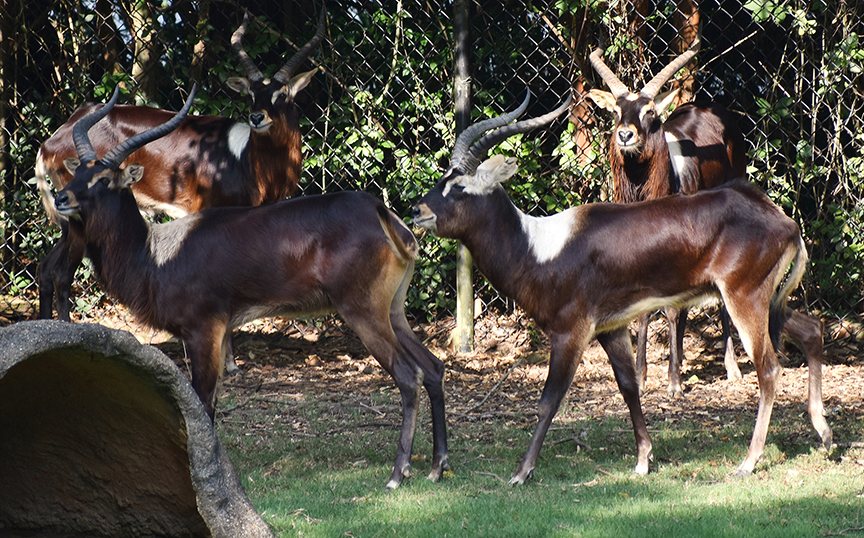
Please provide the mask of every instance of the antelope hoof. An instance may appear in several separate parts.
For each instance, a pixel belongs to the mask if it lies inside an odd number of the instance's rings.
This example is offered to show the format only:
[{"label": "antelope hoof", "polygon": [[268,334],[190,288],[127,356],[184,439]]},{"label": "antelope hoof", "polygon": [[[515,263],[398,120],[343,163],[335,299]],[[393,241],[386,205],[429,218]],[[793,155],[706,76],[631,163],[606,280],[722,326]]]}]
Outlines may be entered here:
[{"label": "antelope hoof", "polygon": [[406,465],[400,472],[398,468],[394,471],[393,475],[390,480],[385,487],[388,490],[392,490],[398,488],[406,477],[410,477],[410,468]]},{"label": "antelope hoof", "polygon": [[740,467],[736,470],[737,471],[730,476],[733,478],[740,479],[744,479],[752,474],[752,470],[745,469],[745,468]]},{"label": "antelope hoof", "polygon": [[634,469],[634,473],[641,476],[646,476],[649,472],[649,465],[650,461],[653,461],[653,451],[649,450],[648,454],[643,458],[637,457],[637,464]]},{"label": "antelope hoof", "polygon": [[679,399],[683,397],[683,389],[680,384],[674,385],[670,384],[667,389],[667,396],[672,399]]},{"label": "antelope hoof", "polygon": [[825,431],[820,431],[820,436],[822,440],[824,447],[830,454],[833,443],[833,434],[830,428],[826,426]]},{"label": "antelope hoof", "polygon": [[509,485],[514,486],[521,485],[525,483],[526,479],[533,477],[533,469],[526,472],[520,471],[515,474],[509,481]]},{"label": "antelope hoof", "polygon": [[434,464],[430,473],[427,477],[427,479],[433,482],[438,482],[444,477],[446,472],[450,471],[449,463],[446,460],[446,459],[437,464]]}]

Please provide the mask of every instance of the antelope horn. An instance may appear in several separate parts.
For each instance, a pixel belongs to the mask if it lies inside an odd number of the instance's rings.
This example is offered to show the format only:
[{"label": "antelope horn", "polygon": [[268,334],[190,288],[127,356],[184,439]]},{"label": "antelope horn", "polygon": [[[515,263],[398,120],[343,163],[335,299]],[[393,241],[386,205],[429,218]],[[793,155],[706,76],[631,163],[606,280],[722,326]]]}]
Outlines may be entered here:
[{"label": "antelope horn", "polygon": [[451,154],[451,160],[450,169],[460,166],[469,150],[472,143],[480,136],[486,132],[494,128],[500,127],[509,123],[520,116],[527,107],[530,99],[530,89],[526,89],[526,95],[521,105],[511,112],[481,121],[470,126],[462,131],[455,141],[453,150]]},{"label": "antelope horn", "polygon": [[119,85],[117,85],[111,98],[103,107],[79,120],[73,127],[73,140],[78,157],[81,162],[89,162],[97,159],[96,152],[89,138],[88,133],[89,129],[108,114],[115,104],[119,94]]},{"label": "antelope horn", "polygon": [[476,169],[487,150],[502,141],[517,134],[526,132],[549,123],[559,116],[561,113],[569,108],[572,98],[572,94],[570,94],[563,104],[557,108],[539,117],[519,121],[511,125],[506,125],[488,133],[473,144],[463,161],[468,171],[462,170],[466,173],[473,173]]},{"label": "antelope horn", "polygon": [[630,93],[629,89],[624,85],[607,65],[603,62],[602,57],[604,53],[604,49],[597,48],[589,55],[589,60],[592,66],[609,88],[613,96],[617,99]]},{"label": "antelope horn", "polygon": [[239,59],[242,67],[251,81],[256,81],[264,79],[263,73],[258,69],[242,45],[242,39],[245,34],[249,18],[249,12],[246,10],[240,27],[232,34],[231,41],[231,45]]},{"label": "antelope horn", "polygon": [[154,140],[166,135],[175,129],[184,119],[192,105],[197,88],[197,84],[193,84],[192,88],[184,106],[180,111],[167,122],[135,135],[127,139],[116,146],[112,149],[101,159],[101,163],[106,167],[112,169],[116,169],[132,153],[146,144]]},{"label": "antelope horn", "polygon": [[698,36],[691,45],[689,49],[675,59],[661,71],[640,91],[640,95],[652,99],[656,97],[662,87],[668,80],[691,60],[698,52],[701,44],[701,40]]},{"label": "antelope horn", "polygon": [[306,60],[323,39],[325,31],[325,26],[326,10],[324,5],[322,4],[318,25],[316,32],[312,39],[296,52],[274,76],[273,79],[283,84],[288,82],[302,62]]}]

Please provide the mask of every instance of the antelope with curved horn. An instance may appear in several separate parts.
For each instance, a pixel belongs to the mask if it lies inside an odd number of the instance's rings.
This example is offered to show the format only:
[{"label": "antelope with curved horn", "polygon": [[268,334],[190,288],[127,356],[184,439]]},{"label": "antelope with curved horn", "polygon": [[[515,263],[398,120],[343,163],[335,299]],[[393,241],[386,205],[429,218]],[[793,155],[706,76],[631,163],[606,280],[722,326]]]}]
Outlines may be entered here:
[{"label": "antelope with curved horn", "polygon": [[284,200],[256,207],[210,208],[164,224],[149,224],[140,214],[130,186],[147,173],[140,164],[119,165],[140,147],[178,124],[191,103],[169,122],[122,142],[99,161],[86,133],[112,108],[115,98],[103,108],[81,119],[74,129],[79,159],[66,160],[74,179],[59,192],[54,202],[59,213],[80,225],[88,255],[104,290],[127,307],[139,321],[182,337],[191,366],[192,384],[210,417],[214,418],[216,393],[231,329],[257,318],[275,316],[313,316],[336,311],[394,380],[401,394],[403,415],[394,471],[386,487],[395,489],[408,474],[422,384],[428,394],[432,412],[433,458],[429,478],[437,481],[448,468],[443,382],[444,364],[419,342],[405,318],[404,304],[419,247],[411,230],[379,200],[362,192],[344,192]]},{"label": "antelope with curved horn", "polygon": [[635,473],[648,473],[652,447],[641,408],[639,388],[627,324],[637,315],[667,305],[680,307],[719,296],[724,300],[758,373],[760,396],[756,426],[747,456],[735,474],[742,476],[751,473],[763,450],[781,368],[774,353],[782,331],[800,343],[808,359],[810,382],[808,401],[811,420],[827,450],[831,447],[832,433],[823,415],[821,387],[822,327],[820,320],[791,310],[786,305],[787,294],[798,285],[808,259],[798,227],[754,185],[741,180],[688,196],[675,195],[633,204],[584,204],[547,217],[532,217],[516,208],[500,184],[518,171],[515,159],[496,155],[479,164],[487,149],[513,135],[551,122],[567,105],[538,118],[507,124],[513,118],[485,124],[483,129],[467,130],[457,140],[450,166],[437,184],[414,206],[414,222],[441,237],[457,239],[467,247],[480,270],[495,288],[514,300],[550,338],[551,350],[547,379],[539,402],[538,423],[524,458],[510,482],[519,485],[532,475],[541,446],[590,340],[596,337],[609,357],[617,384],[629,409],[637,445]]},{"label": "antelope with curved horn", "polygon": [[[659,116],[673,103],[679,89],[660,94],[662,86],[695,56],[701,46],[698,37],[690,48],[665,67],[637,93],[631,92],[602,60],[603,50],[598,48],[589,55],[590,62],[612,93],[593,89],[588,94],[595,103],[615,115],[615,125],[608,145],[615,202],[627,203],[654,199],[676,193],[690,194],[702,189],[712,188],[735,178],[743,178],[746,172],[746,153],[743,135],[728,111],[718,104],[686,104],[678,107],[664,123]],[[688,310],[665,308],[669,324],[670,346],[668,393],[675,398],[683,393],[679,371],[683,360],[683,340]],[[729,380],[741,378],[730,333],[728,314],[721,307],[720,316],[725,348],[724,362]],[[649,313],[638,318],[637,359],[637,372],[642,386],[647,376],[646,359],[647,332]]]},{"label": "antelope with curved horn", "polygon": [[[288,60],[272,79],[265,79],[243,48],[241,41],[248,23],[248,11],[232,39],[232,45],[249,79],[236,77],[228,80],[229,87],[250,95],[252,103],[248,123],[217,116],[188,116],[169,134],[143,147],[130,156],[130,161],[142,164],[147,172],[132,186],[142,211],[178,217],[213,206],[251,206],[279,200],[295,194],[300,176],[302,159],[299,113],[293,99],[311,80],[317,69],[298,74],[294,73],[324,38],[326,13],[322,5],[316,35]],[[98,103],[81,106],[40,148],[36,164],[36,177],[44,206],[50,218],[61,225],[61,238],[40,265],[38,277],[40,293],[39,318],[52,318],[55,293],[58,319],[69,321],[71,288],[75,272],[85,254],[81,228],[55,211],[48,177],[58,190],[71,181],[72,176],[63,165],[64,160],[76,156],[72,133],[78,120],[102,108]],[[117,141],[165,122],[174,114],[168,111],[139,106],[117,105],[107,113],[107,121],[99,122],[89,134],[93,145],[100,154],[108,151]]]}]

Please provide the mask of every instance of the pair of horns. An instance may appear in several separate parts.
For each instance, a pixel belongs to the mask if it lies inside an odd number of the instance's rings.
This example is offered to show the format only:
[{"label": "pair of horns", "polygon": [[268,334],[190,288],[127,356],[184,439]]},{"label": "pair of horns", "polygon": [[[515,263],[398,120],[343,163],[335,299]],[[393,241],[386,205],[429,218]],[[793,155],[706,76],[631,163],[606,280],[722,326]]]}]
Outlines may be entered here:
[{"label": "pair of horns", "polygon": [[[701,44],[701,40],[698,35],[687,51],[680,55],[662,70],[640,91],[638,95],[652,99],[656,98],[663,85],[698,53]],[[589,61],[599,75],[609,88],[613,96],[617,99],[630,93],[629,89],[625,86],[602,60],[604,50],[598,48],[590,54]]]},{"label": "pair of horns", "polygon": [[[322,6],[316,32],[312,39],[296,52],[272,78],[283,85],[289,81],[297,69],[310,55],[324,37],[326,9]],[[242,45],[242,39],[246,31],[249,19],[249,13],[247,9],[241,24],[231,37],[231,45],[239,59],[242,67],[251,81],[259,81],[264,79],[264,75],[256,66]]]},{"label": "pair of horns", "polygon": [[[192,105],[198,84],[194,84],[184,106],[178,113],[167,122],[133,136],[122,142],[106,153],[100,161],[106,168],[115,169],[131,154],[146,144],[171,132],[182,122]],[[119,94],[119,86],[117,86],[110,100],[101,108],[95,111],[76,122],[73,128],[73,140],[80,162],[89,162],[97,159],[96,152],[88,134],[90,128],[107,115],[115,105]]]},{"label": "pair of horns", "polygon": [[513,120],[518,118],[527,108],[531,94],[529,88],[521,105],[511,112],[492,118],[487,119],[474,124],[462,131],[455,142],[453,151],[451,155],[450,169],[459,169],[462,173],[470,174],[475,172],[488,149],[510,137],[547,124],[559,116],[564,110],[568,109],[573,95],[569,95],[565,102],[556,109],[541,116],[509,124]]}]

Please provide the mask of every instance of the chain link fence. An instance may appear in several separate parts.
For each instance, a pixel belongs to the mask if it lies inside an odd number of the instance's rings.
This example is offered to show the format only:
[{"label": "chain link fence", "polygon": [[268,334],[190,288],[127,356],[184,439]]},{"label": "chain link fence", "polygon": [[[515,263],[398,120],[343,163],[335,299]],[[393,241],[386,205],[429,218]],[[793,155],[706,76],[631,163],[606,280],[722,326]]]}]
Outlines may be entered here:
[{"label": "chain link fence", "polygon": [[[518,157],[523,171],[507,185],[514,202],[525,212],[541,216],[575,204],[611,199],[606,147],[613,119],[582,96],[591,88],[606,89],[587,63],[588,54],[598,46],[606,47],[606,61],[631,89],[643,84],[688,45],[698,27],[703,40],[697,63],[670,84],[680,86],[685,100],[715,100],[735,112],[749,145],[749,176],[802,225],[813,265],[795,301],[826,320],[826,340],[855,355],[864,336],[860,325],[864,302],[864,284],[860,277],[864,255],[864,42],[864,4],[858,1],[750,0],[744,3],[728,1],[560,0],[553,2],[475,0],[470,5],[473,118],[480,119],[514,108],[528,87],[534,94],[525,118],[553,109],[573,90],[575,99],[570,118],[503,144],[498,150]],[[37,265],[57,239],[58,229],[46,221],[33,180],[37,148],[85,101],[104,101],[117,83],[124,88],[124,101],[177,110],[194,80],[200,87],[193,112],[243,119],[248,111],[247,99],[226,88],[226,78],[243,74],[228,41],[247,7],[254,21],[246,37],[246,49],[268,77],[313,34],[321,5],[318,0],[160,2],[117,0],[13,0],[2,7],[0,170],[0,235],[0,323],[33,318],[37,309]],[[365,190],[381,198],[407,221],[411,206],[436,181],[447,164],[453,141],[453,4],[413,0],[327,1],[327,37],[308,63],[322,69],[298,97],[304,146],[303,195],[350,189]],[[455,244],[425,236],[407,306],[415,320],[441,323],[454,312]],[[134,322],[99,289],[86,265],[76,278],[74,319],[134,326]],[[477,276],[475,288],[479,312],[503,312],[515,307]]]}]

